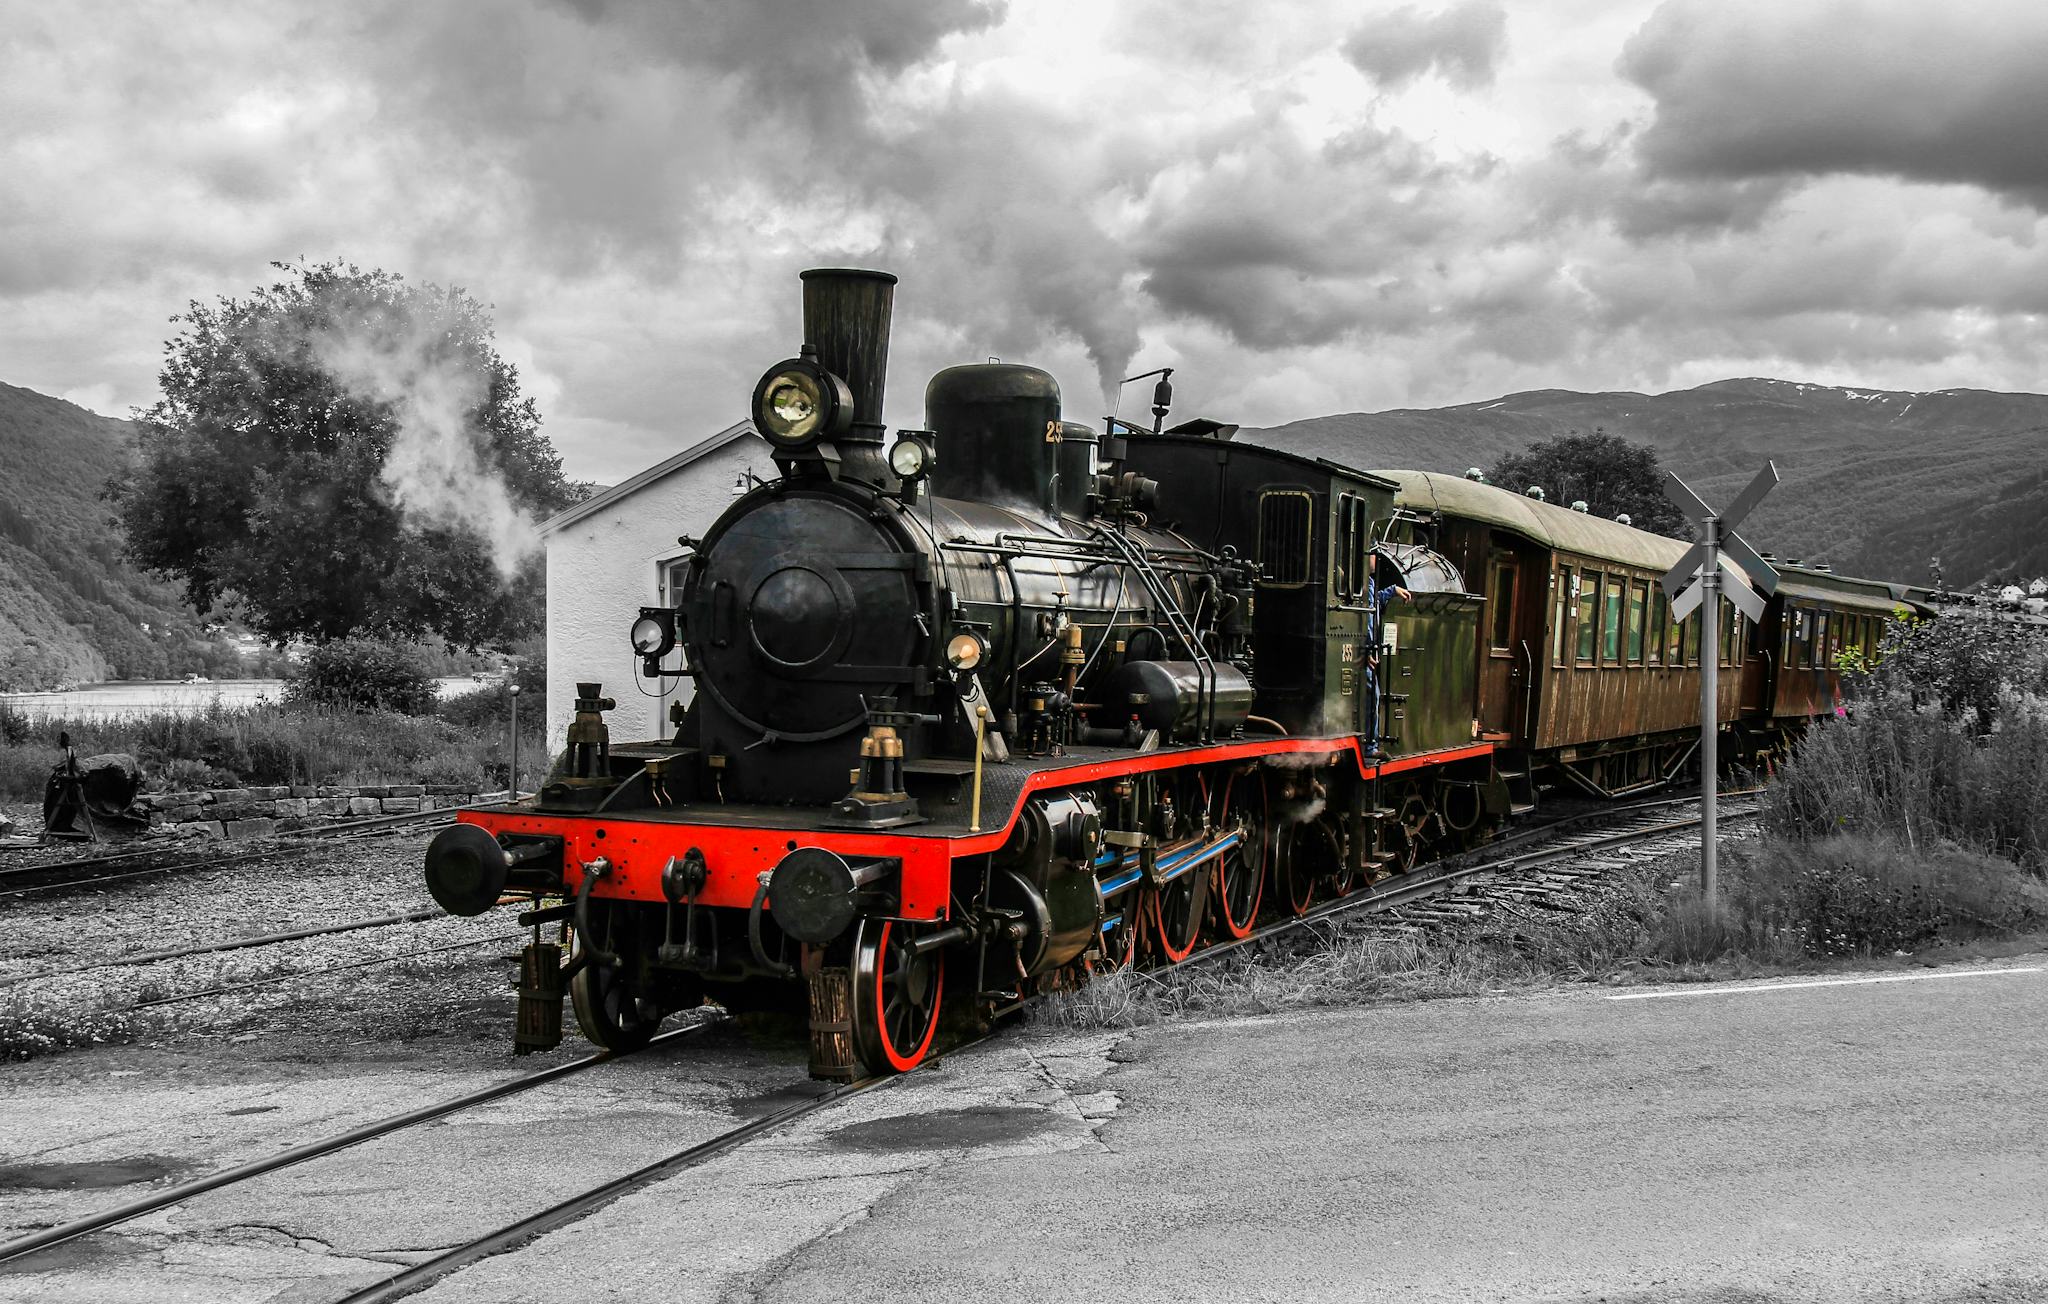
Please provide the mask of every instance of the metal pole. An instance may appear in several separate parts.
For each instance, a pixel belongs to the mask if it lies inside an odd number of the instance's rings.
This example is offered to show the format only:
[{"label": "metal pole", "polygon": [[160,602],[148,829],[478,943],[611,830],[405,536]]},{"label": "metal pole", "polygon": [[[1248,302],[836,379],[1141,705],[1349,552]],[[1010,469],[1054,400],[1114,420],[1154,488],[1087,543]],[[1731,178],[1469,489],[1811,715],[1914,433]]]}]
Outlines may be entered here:
[{"label": "metal pole", "polygon": [[1705,522],[1705,557],[1701,577],[1701,706],[1702,714],[1700,756],[1701,760],[1702,826],[1701,893],[1710,911],[1718,908],[1717,886],[1718,686],[1720,577],[1719,573],[1720,517],[1709,517]]},{"label": "metal pole", "polygon": [[510,710],[511,720],[510,759],[508,790],[508,799],[516,802],[519,798],[519,715],[518,710],[520,687],[516,683],[509,688],[511,704]]}]

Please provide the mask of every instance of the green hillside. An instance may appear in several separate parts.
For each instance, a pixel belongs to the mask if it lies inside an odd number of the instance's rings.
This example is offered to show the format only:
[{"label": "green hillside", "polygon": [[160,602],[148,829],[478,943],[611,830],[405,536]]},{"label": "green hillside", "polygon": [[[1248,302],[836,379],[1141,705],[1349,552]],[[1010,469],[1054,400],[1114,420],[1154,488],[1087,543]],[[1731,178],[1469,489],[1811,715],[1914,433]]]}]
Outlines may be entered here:
[{"label": "green hillside", "polygon": [[0,383],[0,692],[124,678],[165,678],[195,671],[219,676],[239,673],[240,658],[205,629],[176,586],[145,575],[124,559],[102,490],[134,442],[130,423],[97,415],[67,402]]},{"label": "green hillside", "polygon": [[2048,569],[2048,540],[2040,524],[2048,490],[2048,396],[1960,389],[1929,392],[1874,391],[1760,379],[1737,379],[1664,394],[1532,391],[1485,402],[1432,410],[1398,410],[1319,417],[1239,437],[1365,467],[1396,467],[1459,472],[1558,433],[1600,430],[1655,447],[1664,463],[1713,500],[1730,498],[1768,458],[1775,458],[1784,481],[1752,518],[1748,536],[1781,555],[1828,562],[1843,571],[1925,583],[1930,556],[1942,556],[1945,580],[1956,585],[2017,570],[2030,575]]}]

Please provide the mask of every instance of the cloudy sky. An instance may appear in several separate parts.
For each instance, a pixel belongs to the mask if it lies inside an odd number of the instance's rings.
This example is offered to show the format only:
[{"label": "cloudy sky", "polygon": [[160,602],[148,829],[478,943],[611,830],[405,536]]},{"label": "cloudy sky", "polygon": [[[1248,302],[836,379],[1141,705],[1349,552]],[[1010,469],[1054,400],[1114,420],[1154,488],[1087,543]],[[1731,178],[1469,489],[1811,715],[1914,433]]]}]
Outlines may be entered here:
[{"label": "cloudy sky", "polygon": [[119,415],[150,400],[168,320],[188,302],[265,284],[270,260],[340,258],[466,289],[495,308],[501,349],[518,364],[575,476],[614,480],[741,416],[755,377],[797,343],[796,270],[817,264],[882,266],[901,275],[888,418],[919,425],[922,379],[940,366],[996,356],[1052,369],[1076,419],[1100,415],[1122,374],[1173,364],[1181,411],[1262,425],[1331,412],[1448,404],[1537,387],[1665,390],[1739,374],[1899,388],[2048,389],[2048,6],[2037,0],[1601,0],[1246,3],[1174,0],[555,0],[153,4],[0,0],[0,378]]}]

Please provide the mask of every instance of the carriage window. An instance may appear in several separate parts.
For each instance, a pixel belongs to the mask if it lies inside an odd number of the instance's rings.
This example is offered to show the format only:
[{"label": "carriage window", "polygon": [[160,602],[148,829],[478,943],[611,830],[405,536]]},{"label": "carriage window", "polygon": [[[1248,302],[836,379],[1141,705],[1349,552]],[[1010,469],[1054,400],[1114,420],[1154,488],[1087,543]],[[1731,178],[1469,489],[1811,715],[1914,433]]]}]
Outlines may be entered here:
[{"label": "carriage window", "polygon": [[1492,650],[1496,653],[1507,654],[1512,652],[1513,609],[1516,596],[1515,585],[1517,568],[1511,564],[1497,564],[1493,567],[1492,582],[1489,597],[1492,604]]},{"label": "carriage window", "polygon": [[1554,612],[1552,651],[1552,662],[1554,666],[1562,666],[1565,662],[1566,640],[1566,627],[1571,611],[1571,589],[1572,573],[1567,567],[1554,573],[1552,583],[1555,591],[1553,604]]},{"label": "carriage window", "polygon": [[1816,632],[1812,650],[1812,665],[1816,668],[1825,669],[1830,665],[1831,659],[1829,649],[1831,618],[1829,613],[1820,613],[1817,618]]},{"label": "carriage window", "polygon": [[1301,586],[1310,580],[1312,496],[1306,492],[1293,490],[1276,490],[1262,493],[1259,506],[1259,559],[1263,583],[1271,586]]},{"label": "carriage window", "polygon": [[1358,495],[1344,494],[1339,499],[1339,543],[1334,560],[1336,572],[1334,579],[1339,601],[1363,603],[1371,582],[1368,558],[1370,547],[1370,526],[1367,502]]},{"label": "carriage window", "polygon": [[1683,623],[1671,612],[1666,629],[1666,665],[1673,667],[1683,666]]},{"label": "carriage window", "polygon": [[1718,663],[1725,667],[1732,663],[1732,649],[1736,644],[1736,635],[1740,616],[1731,603],[1724,600],[1719,603],[1720,620],[1717,632],[1718,654]]},{"label": "carriage window", "polygon": [[1702,620],[1700,612],[1696,611],[1684,621],[1684,641],[1685,659],[1688,665],[1699,665]]},{"label": "carriage window", "polygon": [[1601,575],[1596,571],[1581,571],[1579,578],[1577,609],[1576,660],[1582,663],[1593,661],[1597,650],[1597,607]]},{"label": "carriage window", "polygon": [[1608,576],[1603,591],[1603,624],[1602,661],[1610,665],[1619,664],[1622,641],[1623,594],[1621,577]]},{"label": "carriage window", "polygon": [[1644,625],[1647,601],[1647,589],[1644,582],[1637,581],[1632,584],[1629,597],[1627,636],[1627,659],[1632,664],[1641,664],[1644,660]]},{"label": "carriage window", "polygon": [[1663,659],[1664,629],[1668,622],[1667,599],[1661,584],[1654,583],[1650,586],[1651,596],[1651,612],[1648,626],[1647,653],[1648,665],[1660,665]]}]

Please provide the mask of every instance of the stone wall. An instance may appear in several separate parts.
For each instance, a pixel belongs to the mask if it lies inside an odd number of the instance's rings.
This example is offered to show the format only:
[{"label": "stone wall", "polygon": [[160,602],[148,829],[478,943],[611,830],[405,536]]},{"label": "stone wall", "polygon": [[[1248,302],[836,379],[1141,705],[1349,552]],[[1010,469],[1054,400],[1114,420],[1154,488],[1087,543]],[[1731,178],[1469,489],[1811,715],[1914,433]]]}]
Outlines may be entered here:
[{"label": "stone wall", "polygon": [[263,836],[326,824],[410,814],[507,800],[505,791],[477,792],[462,786],[416,785],[255,787],[182,792],[146,793],[139,797],[129,813],[147,823],[150,832],[157,835],[226,838]]}]

